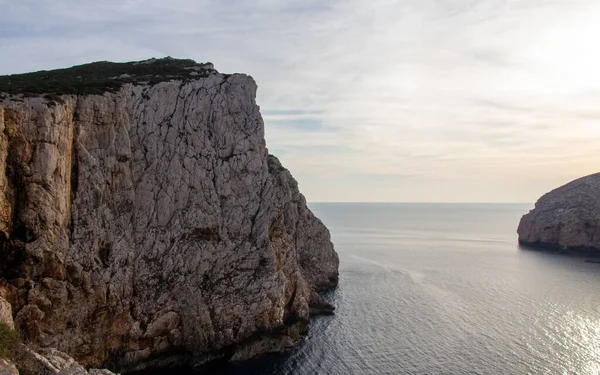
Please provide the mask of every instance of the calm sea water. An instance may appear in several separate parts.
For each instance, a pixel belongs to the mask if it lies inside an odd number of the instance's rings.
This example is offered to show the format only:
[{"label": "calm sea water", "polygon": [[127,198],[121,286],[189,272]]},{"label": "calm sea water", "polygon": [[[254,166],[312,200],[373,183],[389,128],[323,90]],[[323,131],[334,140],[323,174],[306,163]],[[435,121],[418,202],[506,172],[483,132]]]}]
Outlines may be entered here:
[{"label": "calm sea water", "polygon": [[301,346],[284,354],[264,357],[241,365],[230,365],[209,370],[214,373],[235,374],[550,374],[600,374],[600,264],[586,262],[586,258],[519,249],[516,240],[516,228],[521,215],[531,209],[530,205],[516,204],[332,204],[310,204],[314,212],[328,226],[341,261],[339,288],[326,296],[337,308],[335,316],[314,318],[309,336]]}]

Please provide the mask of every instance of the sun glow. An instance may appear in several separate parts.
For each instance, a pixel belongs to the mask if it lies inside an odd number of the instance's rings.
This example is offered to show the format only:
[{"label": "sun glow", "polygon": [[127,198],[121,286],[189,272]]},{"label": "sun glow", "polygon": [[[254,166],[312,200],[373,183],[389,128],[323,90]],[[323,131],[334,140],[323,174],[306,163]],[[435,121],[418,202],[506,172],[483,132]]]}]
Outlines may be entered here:
[{"label": "sun glow", "polygon": [[546,90],[558,91],[562,94],[570,94],[580,92],[584,90],[598,90],[600,86],[600,50],[596,47],[600,36],[600,6],[594,4],[584,17],[571,18],[567,15],[552,27],[544,29],[537,39],[536,44],[531,46],[530,57],[541,68],[547,82]]}]

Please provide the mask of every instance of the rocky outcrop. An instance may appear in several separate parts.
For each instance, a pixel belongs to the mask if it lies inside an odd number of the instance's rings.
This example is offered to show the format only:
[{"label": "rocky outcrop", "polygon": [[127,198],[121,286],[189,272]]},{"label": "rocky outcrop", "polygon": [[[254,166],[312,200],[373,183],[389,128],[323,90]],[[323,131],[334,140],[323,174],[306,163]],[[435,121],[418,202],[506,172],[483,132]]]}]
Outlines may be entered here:
[{"label": "rocky outcrop", "polygon": [[14,366],[17,370],[19,375],[116,375],[112,372],[105,369],[93,369],[87,370],[68,355],[53,348],[47,349],[42,349],[38,353],[24,346],[16,357]]},{"label": "rocky outcrop", "polygon": [[12,303],[16,328],[26,340],[44,348],[58,348],[86,366],[107,367],[121,371],[178,363],[198,364],[216,358],[241,359],[293,345],[306,330],[312,304],[322,309],[323,301],[316,292],[336,285],[338,260],[325,226],[310,212],[293,176],[265,148],[263,121],[255,101],[256,85],[252,78],[243,74],[225,75],[196,68],[192,77],[169,79],[159,83],[129,82],[104,95],[8,96],[0,103],[0,294]]},{"label": "rocky outcrop", "polygon": [[519,243],[532,246],[539,246],[563,250],[570,250],[600,253],[600,172],[573,181],[542,196],[535,205],[534,209],[522,217],[518,229]]},{"label": "rocky outcrop", "polygon": [[12,315],[12,308],[10,304],[10,303],[1,297],[0,298],[0,324],[2,324],[6,325],[9,329],[14,329],[14,323]]},{"label": "rocky outcrop", "polygon": [[[0,375],[52,375],[56,374],[61,375],[114,375],[111,371],[104,369],[92,369],[88,371],[68,355],[53,348],[42,349],[38,353],[20,342],[15,334],[14,338],[10,339],[8,343],[5,340],[3,344],[11,346],[8,351],[10,359],[4,359],[0,358]],[[7,301],[0,297],[0,324],[10,328],[14,328],[14,323],[12,319],[11,306]],[[7,339],[0,334],[0,339],[8,340]]]}]

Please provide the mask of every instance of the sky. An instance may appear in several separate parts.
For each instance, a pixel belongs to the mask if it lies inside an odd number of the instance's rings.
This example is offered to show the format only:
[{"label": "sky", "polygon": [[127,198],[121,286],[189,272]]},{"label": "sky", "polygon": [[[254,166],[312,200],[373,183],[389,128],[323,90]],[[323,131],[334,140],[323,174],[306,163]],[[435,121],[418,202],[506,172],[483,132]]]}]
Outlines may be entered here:
[{"label": "sky", "polygon": [[196,0],[0,0],[0,75],[63,67],[99,60],[126,61],[168,56],[214,62],[216,69],[224,73],[244,72],[254,77],[259,87],[257,98],[265,123],[267,146],[294,175],[308,201],[413,202],[534,202],[540,195],[571,180],[600,170],[600,1],[596,0],[300,0],[218,1]]}]

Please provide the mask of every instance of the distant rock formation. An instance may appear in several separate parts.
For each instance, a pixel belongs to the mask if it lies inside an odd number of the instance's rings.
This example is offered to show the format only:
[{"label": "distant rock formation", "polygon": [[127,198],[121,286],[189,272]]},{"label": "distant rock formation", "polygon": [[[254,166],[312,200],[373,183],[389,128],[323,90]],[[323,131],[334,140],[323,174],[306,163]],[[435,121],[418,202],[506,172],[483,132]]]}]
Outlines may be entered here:
[{"label": "distant rock formation", "polygon": [[243,74],[226,75],[218,73],[211,64],[198,64],[191,60],[161,59],[142,63],[117,64],[104,62],[55,71],[0,77],[0,127],[0,296],[11,302],[17,330],[24,339],[42,348],[55,348],[70,355],[85,366],[108,367],[119,372],[180,363],[198,364],[217,358],[243,359],[293,346],[307,330],[309,313],[332,311],[316,291],[336,286],[339,262],[326,227],[310,212],[294,178],[266,148],[263,122],[255,98],[257,88],[253,78]]},{"label": "distant rock formation", "polygon": [[518,229],[519,243],[532,246],[540,246],[562,250],[568,250],[600,253],[600,172],[573,181],[546,194],[537,201],[534,209],[522,217]]}]

